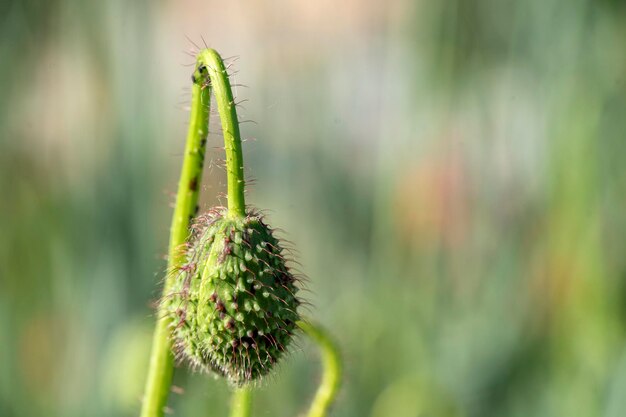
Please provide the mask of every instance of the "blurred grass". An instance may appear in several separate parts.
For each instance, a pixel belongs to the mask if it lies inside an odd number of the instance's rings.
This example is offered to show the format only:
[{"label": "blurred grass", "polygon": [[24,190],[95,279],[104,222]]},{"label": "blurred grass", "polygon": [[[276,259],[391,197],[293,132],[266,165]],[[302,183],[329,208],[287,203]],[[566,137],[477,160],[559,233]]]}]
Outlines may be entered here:
[{"label": "blurred grass", "polygon": [[[245,144],[247,170],[257,181],[249,190],[249,202],[268,210],[272,224],[285,229],[301,253],[302,270],[310,277],[311,313],[338,335],[346,363],[346,379],[334,416],[622,416],[626,411],[626,352],[624,340],[626,257],[626,175],[624,135],[626,128],[626,4],[621,1],[558,0],[514,2],[471,0],[371,2],[162,2],[82,2],[60,0],[0,2],[0,234],[0,416],[129,416],[137,414],[153,318],[151,308],[163,271],[171,202],[179,167],[187,116],[183,109],[191,59],[181,52],[202,36],[225,56],[238,55],[236,82],[251,86],[237,92],[245,102],[242,117],[259,122],[242,124],[244,135],[259,139]],[[302,412],[313,393],[318,370],[316,351],[303,339],[292,355],[256,396],[256,415],[292,416]],[[226,415],[227,389],[222,382],[181,370],[175,378],[186,393],[171,396],[175,416]],[[204,181],[204,207],[216,203],[224,189],[223,173],[212,164]],[[220,156],[220,134],[215,128],[210,138],[214,163]]]}]

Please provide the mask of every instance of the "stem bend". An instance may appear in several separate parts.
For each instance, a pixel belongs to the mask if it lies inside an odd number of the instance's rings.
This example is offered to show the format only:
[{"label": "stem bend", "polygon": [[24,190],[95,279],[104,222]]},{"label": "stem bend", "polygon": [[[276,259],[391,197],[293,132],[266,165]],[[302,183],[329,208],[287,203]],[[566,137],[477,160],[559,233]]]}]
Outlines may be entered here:
[{"label": "stem bend", "polygon": [[341,361],[338,349],[327,331],[318,325],[303,321],[298,321],[297,325],[317,344],[321,351],[323,368],[323,372],[322,379],[308,412],[306,417],[325,417],[329,409],[336,397],[339,389],[342,371]]},{"label": "stem bend", "polygon": [[198,56],[198,61],[206,67],[210,80],[210,84],[214,92],[223,132],[226,161],[228,189],[228,212],[230,217],[245,217],[245,204],[244,191],[245,185],[242,146],[238,118],[228,74],[223,61],[219,54],[214,49],[203,49]]}]

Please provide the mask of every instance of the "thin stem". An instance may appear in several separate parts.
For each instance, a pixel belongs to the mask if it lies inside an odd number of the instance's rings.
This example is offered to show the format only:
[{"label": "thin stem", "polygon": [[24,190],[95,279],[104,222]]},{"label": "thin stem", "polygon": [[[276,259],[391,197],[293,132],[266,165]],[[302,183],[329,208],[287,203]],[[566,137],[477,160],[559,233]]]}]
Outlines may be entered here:
[{"label": "thin stem", "polygon": [[321,351],[323,368],[323,376],[317,391],[307,414],[307,417],[325,417],[337,394],[340,384],[342,371],[341,362],[338,349],[327,332],[321,327],[312,323],[298,320],[297,325],[317,344]]},{"label": "thin stem", "polygon": [[252,393],[252,389],[245,387],[242,388],[236,388],[233,394],[231,404],[231,412],[230,417],[251,417]]},{"label": "thin stem", "polygon": [[[163,296],[169,294],[174,277],[173,271],[177,270],[185,263],[185,255],[183,245],[188,237],[190,221],[196,213],[205,152],[205,146],[208,133],[208,122],[210,99],[210,87],[204,87],[194,83],[192,87],[192,103],[190,121],[181,173],[176,200],[176,204],[172,220],[169,245],[167,275],[163,290]],[[157,323],[153,338],[153,343],[147,380],[144,395],[141,413],[141,417],[160,417],[164,415],[173,374],[173,358],[170,344],[170,319],[164,314],[159,311]]]},{"label": "thin stem", "polygon": [[208,71],[222,125],[226,157],[228,190],[228,212],[230,217],[244,217],[245,213],[243,156],[239,124],[231,87],[227,72],[222,59],[214,49],[203,49],[197,59],[205,65]]}]

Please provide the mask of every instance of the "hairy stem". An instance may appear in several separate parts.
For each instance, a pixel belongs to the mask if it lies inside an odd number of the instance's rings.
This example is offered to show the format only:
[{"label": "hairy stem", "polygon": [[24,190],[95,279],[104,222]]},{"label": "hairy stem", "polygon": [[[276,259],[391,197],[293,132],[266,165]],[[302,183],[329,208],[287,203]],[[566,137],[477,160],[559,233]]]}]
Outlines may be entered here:
[{"label": "hairy stem", "polygon": [[[208,133],[208,121],[210,101],[210,87],[194,83],[192,87],[192,106],[182,169],[177,192],[176,203],[171,225],[168,258],[167,274],[162,294],[167,297],[174,278],[174,274],[185,262],[184,244],[188,236],[190,222],[197,210],[197,204],[203,167],[206,140]],[[141,417],[160,417],[164,414],[173,374],[173,358],[170,344],[170,319],[159,312],[157,323],[153,338],[153,343],[141,412]]]},{"label": "hairy stem", "polygon": [[245,387],[241,388],[236,388],[233,394],[231,402],[231,412],[230,417],[251,417],[252,393],[252,389]]},{"label": "hairy stem", "polygon": [[325,417],[337,394],[340,384],[342,370],[340,356],[337,348],[330,336],[323,328],[318,325],[303,321],[298,321],[297,325],[317,344],[321,351],[323,368],[323,372],[322,379],[308,412],[306,417]]},{"label": "hairy stem", "polygon": [[227,180],[228,186],[228,213],[230,217],[245,217],[244,180],[244,171],[241,138],[235,103],[234,103],[232,91],[226,68],[220,55],[214,49],[203,49],[197,59],[204,64],[208,70],[211,83],[216,99],[216,103],[221,121],[224,139],[224,145],[226,157]]}]

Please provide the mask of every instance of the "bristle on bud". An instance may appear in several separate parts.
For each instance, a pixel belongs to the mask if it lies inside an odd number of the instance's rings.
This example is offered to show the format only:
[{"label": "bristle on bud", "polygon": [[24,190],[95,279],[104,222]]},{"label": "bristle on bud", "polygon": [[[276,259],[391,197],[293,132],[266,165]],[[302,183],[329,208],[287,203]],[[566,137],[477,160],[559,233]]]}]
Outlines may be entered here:
[{"label": "bristle on bud", "polygon": [[186,265],[177,270],[172,292],[162,299],[162,310],[170,317],[175,351],[179,358],[185,358],[195,367],[223,375],[234,385],[246,385],[271,372],[291,341],[299,319],[296,280],[287,266],[280,243],[258,212],[250,212],[243,218],[228,218],[225,208],[215,208],[199,217],[193,225]]}]

